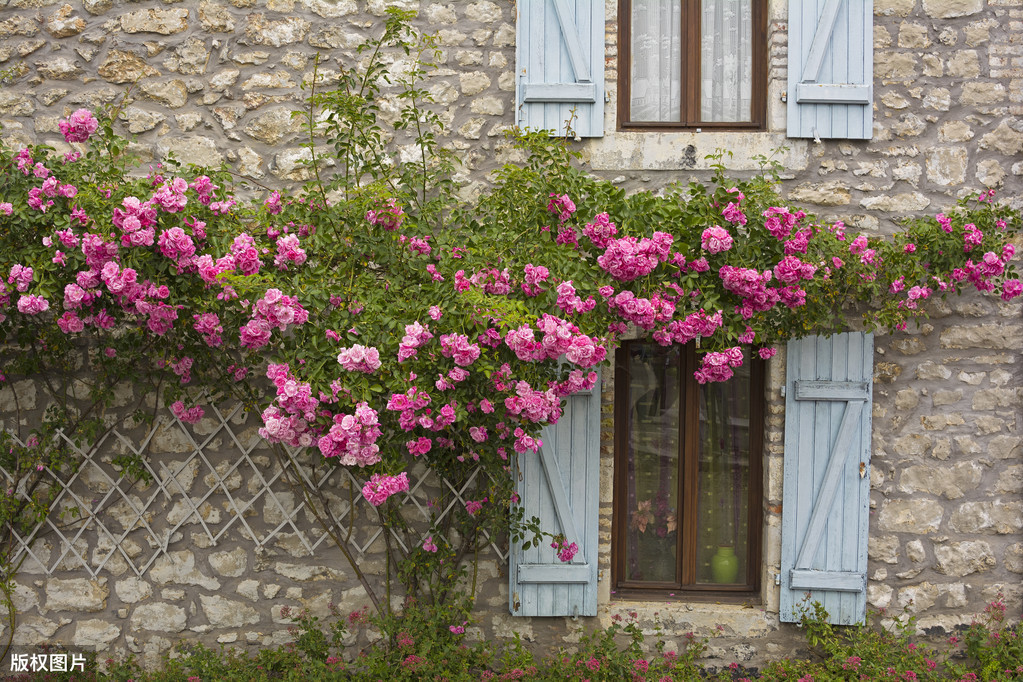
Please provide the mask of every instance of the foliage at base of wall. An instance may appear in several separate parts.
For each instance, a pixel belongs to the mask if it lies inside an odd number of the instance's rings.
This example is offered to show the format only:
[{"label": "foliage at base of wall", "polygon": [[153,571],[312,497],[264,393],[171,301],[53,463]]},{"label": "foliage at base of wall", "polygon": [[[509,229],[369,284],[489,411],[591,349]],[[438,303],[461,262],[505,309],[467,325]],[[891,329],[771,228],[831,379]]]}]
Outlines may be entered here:
[{"label": "foliage at base of wall", "polygon": [[[871,624],[851,627],[832,626],[818,603],[807,605],[801,624],[808,645],[802,656],[772,661],[758,669],[702,659],[708,644],[689,635],[676,640],[656,631],[644,633],[635,623],[619,622],[583,635],[577,645],[544,656],[531,653],[521,641],[493,642],[474,637],[472,622],[459,620],[460,608],[434,608],[411,604],[399,614],[371,615],[364,611],[335,615],[326,625],[304,613],[293,614],[292,643],[250,655],[230,649],[215,651],[201,645],[181,644],[159,670],[144,670],[132,660],[98,662],[92,656],[86,673],[25,675],[12,678],[21,681],[134,682],[255,682],[263,680],[293,680],[307,682],[335,680],[550,680],[633,681],[714,679],[719,681],[820,682],[871,680],[988,682],[1023,679],[1023,626],[1005,622],[1005,604],[996,600],[972,625],[939,646],[915,635],[914,619],[874,613]],[[374,641],[363,648],[346,644],[355,634],[372,634]]]}]

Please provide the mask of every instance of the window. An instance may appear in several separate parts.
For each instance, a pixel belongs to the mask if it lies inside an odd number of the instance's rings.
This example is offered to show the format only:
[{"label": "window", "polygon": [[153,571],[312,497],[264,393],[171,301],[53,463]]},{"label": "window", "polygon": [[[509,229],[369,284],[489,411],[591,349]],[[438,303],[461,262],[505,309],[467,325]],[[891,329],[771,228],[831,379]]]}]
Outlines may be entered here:
[{"label": "window", "polygon": [[728,382],[699,385],[692,376],[698,361],[695,347],[663,347],[651,342],[625,342],[617,352],[615,398],[615,492],[613,556],[614,588],[619,594],[631,591],[713,593],[716,599],[726,592],[745,593],[757,590],[760,572],[761,466],[763,425],[763,363],[746,361]]},{"label": "window", "polygon": [[620,0],[619,120],[622,128],[763,128],[766,116],[767,32],[767,0]]}]

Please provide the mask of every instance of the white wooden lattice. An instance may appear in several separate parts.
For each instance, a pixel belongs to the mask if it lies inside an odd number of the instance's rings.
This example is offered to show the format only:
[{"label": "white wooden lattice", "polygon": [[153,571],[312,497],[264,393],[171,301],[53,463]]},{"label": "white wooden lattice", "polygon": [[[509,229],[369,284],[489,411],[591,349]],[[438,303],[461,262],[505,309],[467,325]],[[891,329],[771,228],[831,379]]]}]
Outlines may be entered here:
[{"label": "white wooden lattice", "polygon": [[[362,481],[355,472],[329,464],[314,450],[295,452],[279,461],[268,444],[260,438],[240,404],[232,407],[210,406],[203,421],[194,429],[165,411],[148,429],[110,430],[93,443],[79,446],[62,434],[58,435],[82,462],[72,474],[45,470],[46,482],[56,493],[51,514],[26,533],[14,533],[14,564],[24,559],[24,571],[51,575],[59,571],[84,571],[95,578],[115,557],[141,578],[161,555],[192,545],[197,532],[210,547],[229,540],[246,542],[258,549],[270,548],[290,535],[308,555],[328,551],[334,544],[312,512],[312,507],[288,481],[289,476],[328,497],[328,529],[345,537],[357,557],[364,556],[384,532],[371,505],[361,496]],[[422,465],[409,470],[410,491],[402,494],[406,517],[423,541],[428,533],[431,518],[442,519],[467,502],[467,491],[483,473],[479,467],[471,471],[461,486],[440,478]],[[127,479],[111,461],[113,451],[139,454],[152,483]],[[188,447],[171,455],[149,453],[160,430],[170,429]],[[488,535],[483,539],[501,562],[507,561],[507,551]],[[448,505],[439,509],[430,499],[441,489],[448,491]],[[15,486],[12,474],[0,467],[0,474],[9,490]],[[394,532],[392,540],[407,551],[405,539]],[[24,499],[27,493],[23,485],[9,493]]]}]

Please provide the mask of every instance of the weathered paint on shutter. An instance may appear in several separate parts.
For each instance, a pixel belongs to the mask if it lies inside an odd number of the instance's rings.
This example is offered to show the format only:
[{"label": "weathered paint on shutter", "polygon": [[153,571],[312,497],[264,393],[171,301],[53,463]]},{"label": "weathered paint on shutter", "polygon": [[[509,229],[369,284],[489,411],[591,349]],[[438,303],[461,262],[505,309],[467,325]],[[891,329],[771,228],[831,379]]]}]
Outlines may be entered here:
[{"label": "weathered paint on shutter", "polygon": [[571,562],[561,563],[548,542],[523,550],[520,543],[512,543],[509,562],[510,610],[514,616],[594,616],[597,611],[597,570],[599,475],[600,382],[590,391],[579,392],[568,397],[564,412],[557,424],[544,428],[541,437],[543,444],[538,453],[527,453],[516,457],[516,489],[527,520],[536,515],[545,531],[564,534],[568,542],[575,542],[580,549]]},{"label": "weathered paint on shutter", "polygon": [[789,0],[788,83],[788,137],[826,139],[871,139],[873,107],[873,0]]},{"label": "weathered paint on shutter", "polygon": [[865,619],[868,526],[873,336],[859,331],[827,337],[811,337],[789,341],[787,353],[786,404],[782,530],[780,620],[797,623],[804,598],[821,602],[834,624],[855,624]]},{"label": "weathered paint on shutter", "polygon": [[554,130],[559,135],[566,134],[566,122],[571,119],[571,129],[578,137],[601,137],[603,133],[604,89],[604,0],[525,0],[517,3],[517,46],[516,124],[523,128]]}]

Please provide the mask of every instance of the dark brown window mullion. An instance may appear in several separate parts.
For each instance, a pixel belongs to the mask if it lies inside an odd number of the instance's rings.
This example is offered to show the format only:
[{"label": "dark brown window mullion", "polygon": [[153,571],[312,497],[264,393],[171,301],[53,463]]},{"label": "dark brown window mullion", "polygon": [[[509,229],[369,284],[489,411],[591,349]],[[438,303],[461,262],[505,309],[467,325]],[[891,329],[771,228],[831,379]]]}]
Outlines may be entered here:
[{"label": "dark brown window mullion", "polygon": [[622,582],[626,572],[626,536],[628,525],[627,511],[628,447],[628,438],[630,426],[628,419],[628,401],[621,398],[629,395],[630,380],[628,344],[624,343],[616,352],[615,378],[614,435],[614,471],[612,517],[612,561],[617,582]]},{"label": "dark brown window mullion", "polygon": [[682,46],[682,68],[681,125],[692,126],[698,124],[701,118],[700,103],[700,74],[701,34],[702,26],[701,21],[700,0],[684,0],[682,4],[682,25],[680,29],[683,37]]},{"label": "dark brown window mullion", "polygon": [[767,4],[766,0],[754,0],[752,14],[753,69],[754,69],[751,94],[751,122],[758,127],[766,128],[767,90],[769,57],[768,42],[768,27]]},{"label": "dark brown window mullion", "polygon": [[750,416],[750,463],[748,517],[749,524],[747,562],[747,581],[753,590],[759,589],[761,580],[762,558],[763,513],[766,502],[764,495],[764,444],[767,439],[765,414],[768,397],[766,393],[766,362],[752,357],[756,354],[751,349]]},{"label": "dark brown window mullion", "polygon": [[625,123],[631,122],[630,104],[631,100],[632,63],[633,59],[631,41],[631,2],[627,0],[620,0],[618,10],[619,31],[618,36],[619,43],[618,48],[619,53],[617,77],[617,118],[619,129]]},{"label": "dark brown window mullion", "polygon": [[686,520],[691,517],[686,485],[687,478],[686,471],[687,462],[686,455],[686,439],[688,434],[687,399],[687,377],[689,373],[688,348],[683,347],[680,354],[678,387],[679,397],[678,441],[680,450],[678,454],[677,496],[676,519],[676,581],[681,590],[687,583],[687,570],[685,564],[687,554],[686,549],[690,542]]},{"label": "dark brown window mullion", "polygon": [[687,551],[679,553],[682,570],[682,585],[687,588],[696,583],[696,551],[698,530],[699,404],[699,387],[693,376],[696,366],[696,352],[693,344],[688,344],[683,351],[682,372],[680,383],[682,393],[680,407],[683,411],[680,416],[682,435],[680,441],[682,452],[680,457],[682,465],[682,494],[681,501],[682,515],[679,534]]}]

